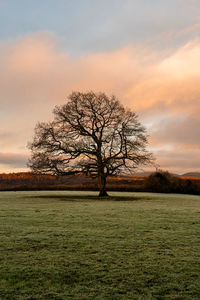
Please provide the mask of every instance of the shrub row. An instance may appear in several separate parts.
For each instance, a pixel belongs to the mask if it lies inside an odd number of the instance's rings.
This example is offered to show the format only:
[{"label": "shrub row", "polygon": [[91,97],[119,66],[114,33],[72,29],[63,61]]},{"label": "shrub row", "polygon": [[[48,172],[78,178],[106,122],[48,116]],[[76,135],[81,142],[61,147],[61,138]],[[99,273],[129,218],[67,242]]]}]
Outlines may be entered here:
[{"label": "shrub row", "polygon": [[199,195],[200,193],[200,180],[190,179],[185,179],[173,176],[169,172],[159,171],[154,173],[153,173],[148,177],[146,178],[144,186],[146,190],[146,191],[164,193],[176,193],[191,194],[195,194]]}]

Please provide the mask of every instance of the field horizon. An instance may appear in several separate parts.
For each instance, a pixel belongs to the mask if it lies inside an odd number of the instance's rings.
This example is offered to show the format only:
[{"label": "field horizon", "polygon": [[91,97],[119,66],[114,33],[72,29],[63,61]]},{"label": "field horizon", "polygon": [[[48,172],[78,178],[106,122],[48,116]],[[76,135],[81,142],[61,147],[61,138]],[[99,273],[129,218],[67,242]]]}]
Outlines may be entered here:
[{"label": "field horizon", "polygon": [[[149,178],[153,175],[146,176],[148,173],[142,177],[140,173],[133,175],[117,175],[108,177],[106,186],[108,191],[135,192],[162,192],[200,195],[200,179],[197,172],[195,178],[193,173],[189,173],[181,176],[177,176],[168,172],[158,171],[165,176],[164,182],[159,176],[153,180]],[[0,174],[0,191],[21,191],[54,190],[89,191],[97,191],[99,190],[97,178],[92,178],[82,174],[62,176],[59,177],[51,175],[36,174],[29,172],[18,172],[20,173]]]}]

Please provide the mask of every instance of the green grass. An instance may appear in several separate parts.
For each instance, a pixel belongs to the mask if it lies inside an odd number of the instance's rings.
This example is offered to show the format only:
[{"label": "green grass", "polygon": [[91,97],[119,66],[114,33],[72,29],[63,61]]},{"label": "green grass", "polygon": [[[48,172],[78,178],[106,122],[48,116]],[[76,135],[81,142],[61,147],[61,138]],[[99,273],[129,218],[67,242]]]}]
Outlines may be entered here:
[{"label": "green grass", "polygon": [[99,199],[93,192],[0,192],[0,299],[165,299],[200,299],[200,196],[139,193],[110,193],[112,197],[105,199]]}]

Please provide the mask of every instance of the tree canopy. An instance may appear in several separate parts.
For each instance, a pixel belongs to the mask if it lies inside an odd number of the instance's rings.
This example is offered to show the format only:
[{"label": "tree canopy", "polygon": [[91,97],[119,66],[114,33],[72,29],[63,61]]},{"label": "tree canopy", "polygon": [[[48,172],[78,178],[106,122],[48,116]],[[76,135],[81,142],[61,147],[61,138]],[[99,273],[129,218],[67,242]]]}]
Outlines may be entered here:
[{"label": "tree canopy", "polygon": [[86,92],[88,93],[74,92],[68,97],[67,103],[63,105],[54,107],[54,120],[51,122],[42,122],[37,124],[33,141],[29,145],[32,152],[32,156],[29,161],[29,165],[34,172],[55,175],[62,175],[84,173],[93,177],[98,177],[99,183],[100,196],[107,196],[106,187],[106,180],[107,176],[129,171],[130,173],[139,166],[151,163],[152,159],[152,155],[146,150],[147,142],[147,137],[145,129],[138,120],[137,114],[129,109],[125,109],[115,96],[108,97],[106,94],[102,93]]}]

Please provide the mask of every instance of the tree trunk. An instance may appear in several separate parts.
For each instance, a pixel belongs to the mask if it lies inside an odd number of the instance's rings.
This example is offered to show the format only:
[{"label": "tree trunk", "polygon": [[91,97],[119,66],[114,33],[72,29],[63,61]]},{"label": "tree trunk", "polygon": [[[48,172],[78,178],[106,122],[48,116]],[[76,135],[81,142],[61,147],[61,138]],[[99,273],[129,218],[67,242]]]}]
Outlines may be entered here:
[{"label": "tree trunk", "polygon": [[108,196],[108,195],[106,191],[106,178],[105,174],[100,174],[98,180],[99,178],[99,197],[103,197]]}]

